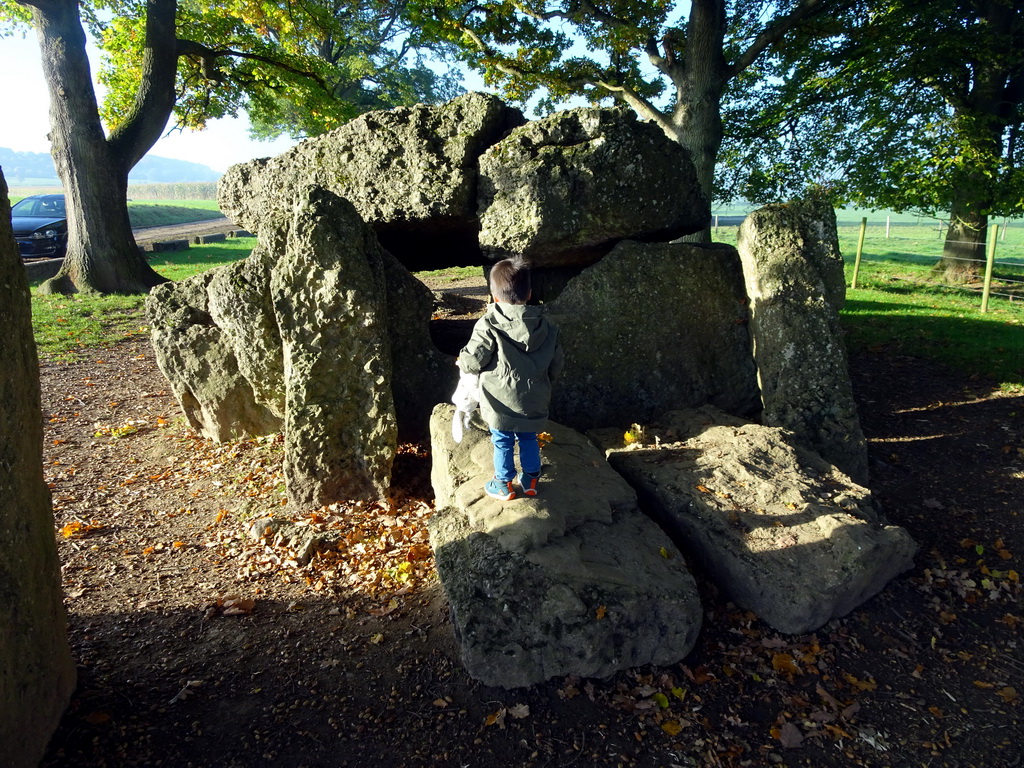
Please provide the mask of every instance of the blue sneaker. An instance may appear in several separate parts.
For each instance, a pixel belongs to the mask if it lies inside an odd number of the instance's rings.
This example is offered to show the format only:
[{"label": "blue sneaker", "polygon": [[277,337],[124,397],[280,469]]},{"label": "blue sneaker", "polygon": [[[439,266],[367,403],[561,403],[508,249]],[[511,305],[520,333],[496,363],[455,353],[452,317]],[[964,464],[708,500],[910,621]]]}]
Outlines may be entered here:
[{"label": "blue sneaker", "polygon": [[503,482],[494,477],[484,485],[484,489],[488,496],[503,501],[507,501],[515,498],[515,493],[511,481]]},{"label": "blue sneaker", "polygon": [[522,487],[523,491],[526,496],[536,496],[540,473],[534,474],[523,472],[518,478],[519,485]]}]

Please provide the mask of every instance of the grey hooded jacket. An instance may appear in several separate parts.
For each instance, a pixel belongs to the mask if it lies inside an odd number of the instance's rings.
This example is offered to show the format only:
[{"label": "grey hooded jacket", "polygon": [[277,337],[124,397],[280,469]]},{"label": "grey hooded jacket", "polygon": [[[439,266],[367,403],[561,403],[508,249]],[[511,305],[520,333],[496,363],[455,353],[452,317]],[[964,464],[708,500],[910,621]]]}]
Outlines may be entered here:
[{"label": "grey hooded jacket", "polygon": [[537,306],[502,303],[490,303],[484,316],[475,324],[470,341],[461,351],[458,360],[461,371],[480,375],[480,413],[491,428],[502,431],[537,432],[543,430],[548,417],[552,381],[560,372],[563,362],[563,353],[558,338],[558,328],[543,317],[543,309]]}]

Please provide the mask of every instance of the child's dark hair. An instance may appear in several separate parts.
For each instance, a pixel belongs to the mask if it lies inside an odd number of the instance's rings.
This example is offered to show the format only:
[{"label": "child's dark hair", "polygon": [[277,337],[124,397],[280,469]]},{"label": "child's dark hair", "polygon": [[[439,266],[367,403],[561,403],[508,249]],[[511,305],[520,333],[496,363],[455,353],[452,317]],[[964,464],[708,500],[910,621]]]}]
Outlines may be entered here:
[{"label": "child's dark hair", "polygon": [[527,264],[519,257],[501,260],[491,268],[489,278],[491,292],[499,301],[511,304],[525,304],[529,299],[532,291],[530,270]]}]

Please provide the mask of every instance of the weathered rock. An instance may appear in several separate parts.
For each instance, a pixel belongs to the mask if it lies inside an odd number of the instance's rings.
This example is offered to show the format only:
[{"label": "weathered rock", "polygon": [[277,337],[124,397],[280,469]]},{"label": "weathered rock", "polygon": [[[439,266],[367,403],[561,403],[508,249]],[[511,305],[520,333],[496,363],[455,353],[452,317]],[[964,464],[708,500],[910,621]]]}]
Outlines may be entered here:
[{"label": "weathered rock", "polygon": [[816,630],[832,618],[843,616],[880,591],[894,576],[911,567],[916,546],[905,529],[885,524],[875,510],[868,490],[856,484],[818,455],[795,444],[785,430],[747,423],[708,406],[697,410],[671,412],[659,424],[647,425],[645,443],[622,447],[622,433],[605,431],[591,433],[608,451],[609,462],[638,490],[641,500],[668,530],[675,530],[687,553],[699,559],[727,596],[781,632],[800,633]]},{"label": "weathered rock", "polygon": [[631,110],[581,108],[559,112],[516,129],[480,157],[480,245],[494,260],[517,254],[525,256],[534,267],[585,265],[597,261],[623,238],[667,241],[704,228],[710,219],[709,205],[701,193],[689,155],[653,124],[639,122]]},{"label": "weathered rock", "polygon": [[439,106],[420,105],[364,114],[332,132],[305,141],[280,156],[231,167],[218,185],[219,205],[229,218],[256,233],[278,227],[287,213],[282,206],[290,191],[311,183],[349,199],[364,220],[374,228],[382,244],[409,268],[423,269],[479,262],[476,234],[477,157],[525,118],[494,96],[472,92]]},{"label": "weathered rock", "polygon": [[242,373],[231,341],[214,322],[209,310],[208,289],[218,272],[209,271],[175,283],[165,283],[154,288],[146,299],[146,310],[157,364],[169,383],[189,423],[196,431],[213,440],[224,441],[278,432],[282,426],[282,411],[265,405],[259,401],[250,382]]},{"label": "weathered rock", "polygon": [[555,383],[551,407],[552,418],[578,429],[643,422],[668,410],[711,403],[731,413],[750,415],[756,413],[760,405],[747,325],[747,309],[739,258],[730,246],[704,247],[686,244],[648,244],[626,241],[570,282],[558,299],[548,305],[547,316],[559,327],[566,360],[564,372]]},{"label": "weathered rock", "polygon": [[763,406],[763,424],[789,429],[802,444],[818,453],[862,485],[868,481],[867,449],[853,397],[838,311],[844,292],[834,212],[826,203],[808,203],[766,207],[749,215],[739,229],[738,244],[750,305],[750,326]]},{"label": "weathered rock", "polygon": [[439,351],[432,341],[429,324],[433,313],[434,295],[385,249],[383,259],[388,309],[386,318],[391,350],[392,368],[391,388],[400,437],[404,440],[419,441],[428,439],[430,415],[434,406],[449,399],[457,384],[458,370],[452,358]]},{"label": "weathered rock", "polygon": [[[235,356],[239,372],[253,389],[255,400],[280,420],[285,416],[285,369],[282,342],[270,290],[271,272],[275,265],[278,251],[273,251],[262,243],[258,243],[247,258],[211,272],[206,291],[209,315]],[[283,420],[260,425],[269,432],[281,431]]]},{"label": "weathered rock", "polygon": [[302,505],[318,505],[340,499],[381,499],[387,496],[397,436],[391,385],[391,353],[386,324],[387,306],[383,249],[349,202],[321,188],[308,187],[296,193],[284,251],[270,274],[270,290],[283,348],[286,394],[284,475],[289,498]]},{"label": "weathered rock", "polygon": [[0,308],[0,332],[4,341],[0,346],[0,739],[4,765],[13,768],[33,768],[38,765],[75,687],[75,668],[68,644],[50,494],[43,477],[42,458],[43,437],[38,364],[33,338],[30,298],[25,272],[12,232],[7,184],[0,172]]},{"label": "weathered rock", "polygon": [[500,502],[483,494],[483,485],[493,472],[490,435],[478,426],[467,430],[460,444],[451,438],[452,405],[438,405],[431,419],[433,474],[438,509],[429,524],[439,575],[447,593],[464,664],[471,675],[484,683],[509,688],[527,686],[562,675],[603,676],[638,664],[673,664],[686,656],[694,645],[701,621],[701,609],[694,581],[671,543],[637,508],[635,495],[582,435],[555,424],[549,425],[554,441],[544,447],[544,474],[537,497]]}]

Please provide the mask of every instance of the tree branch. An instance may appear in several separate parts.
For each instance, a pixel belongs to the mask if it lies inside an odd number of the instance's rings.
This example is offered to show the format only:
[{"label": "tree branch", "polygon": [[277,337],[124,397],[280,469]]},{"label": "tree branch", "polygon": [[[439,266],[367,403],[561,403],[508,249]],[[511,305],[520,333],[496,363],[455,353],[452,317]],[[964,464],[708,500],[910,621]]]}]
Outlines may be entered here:
[{"label": "tree branch", "polygon": [[110,135],[109,144],[114,155],[130,170],[148,152],[160,137],[173,110],[176,99],[174,88],[177,56],[175,41],[175,23],[177,0],[148,0],[146,12],[146,35],[140,82],[130,114]]},{"label": "tree branch", "polygon": [[673,137],[678,142],[679,138],[676,126],[656,107],[647,99],[628,86],[617,86],[603,81],[595,80],[591,84],[605,89],[632,107],[640,116],[650,120],[658,125],[668,136]]},{"label": "tree branch", "polygon": [[799,5],[787,14],[769,24],[739,56],[726,73],[727,79],[732,79],[744,71],[767,49],[779,42],[787,33],[807,20],[831,8],[841,9],[853,4],[851,0],[802,0]]},{"label": "tree branch", "polygon": [[216,67],[216,59],[222,57],[231,57],[257,61],[288,72],[311,79],[319,85],[325,92],[330,92],[330,88],[319,74],[293,66],[279,60],[258,54],[228,49],[215,49],[187,39],[177,39],[177,55],[194,57],[199,59],[203,68],[204,76],[215,82],[220,83],[224,81],[224,77]]}]

